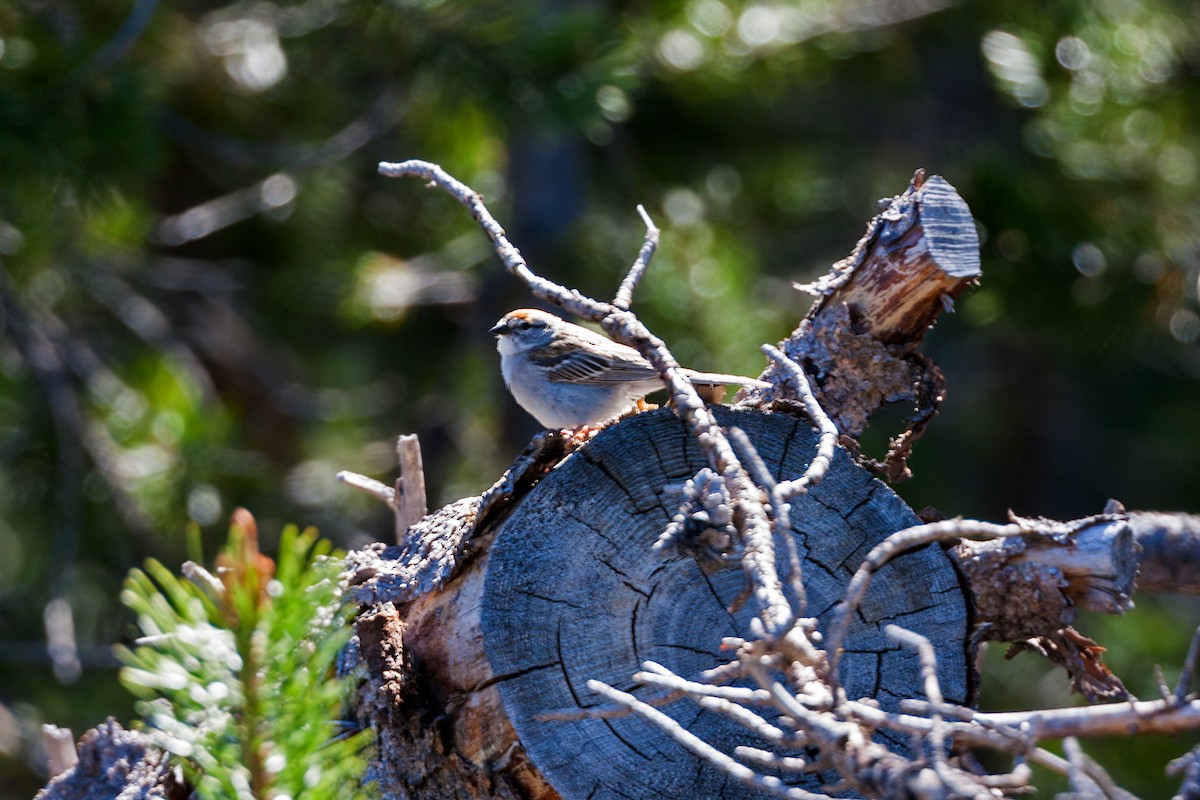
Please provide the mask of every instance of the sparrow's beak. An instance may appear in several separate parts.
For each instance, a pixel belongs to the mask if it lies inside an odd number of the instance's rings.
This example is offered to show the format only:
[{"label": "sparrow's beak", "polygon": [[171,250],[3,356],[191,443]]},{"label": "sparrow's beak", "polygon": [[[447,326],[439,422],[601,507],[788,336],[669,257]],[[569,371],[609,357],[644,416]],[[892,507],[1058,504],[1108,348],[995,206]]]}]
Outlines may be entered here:
[{"label": "sparrow's beak", "polygon": [[498,336],[507,333],[507,325],[502,321],[490,328],[488,332],[493,335]]}]

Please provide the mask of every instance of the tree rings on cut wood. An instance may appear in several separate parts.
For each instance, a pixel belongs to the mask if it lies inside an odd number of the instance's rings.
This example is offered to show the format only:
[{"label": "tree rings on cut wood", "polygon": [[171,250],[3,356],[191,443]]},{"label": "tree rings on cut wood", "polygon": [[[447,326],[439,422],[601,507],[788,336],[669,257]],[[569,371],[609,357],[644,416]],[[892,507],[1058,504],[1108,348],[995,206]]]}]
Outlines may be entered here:
[{"label": "tree rings on cut wood", "polygon": [[[482,629],[487,654],[508,715],[533,763],[564,798],[751,798],[757,793],[699,759],[644,719],[636,716],[563,722],[539,719],[544,713],[604,704],[586,685],[593,678],[643,698],[655,689],[634,685],[631,675],[651,659],[688,678],[730,659],[719,650],[723,636],[748,636],[749,622],[758,611],[752,599],[736,612],[727,610],[746,586],[743,571],[736,563],[706,575],[691,558],[659,556],[650,549],[677,508],[670,491],[706,464],[699,446],[673,414],[666,410],[638,415],[601,433],[558,467],[526,497],[500,529],[491,551],[482,602]],[[851,629],[840,675],[850,697],[876,697],[885,708],[896,709],[902,697],[923,697],[916,656],[885,639],[882,628],[892,622],[929,638],[938,652],[941,688],[948,701],[963,702],[967,694],[966,606],[954,569],[939,547],[931,546],[897,557],[878,574]],[[825,481],[793,503],[792,522],[808,599],[807,616],[817,616],[824,626],[853,573],[872,546],[893,532],[920,522],[894,493],[839,450]],[[817,436],[808,423],[785,415],[714,408],[721,425],[742,427],[777,478],[798,478],[816,452]],[[771,747],[728,719],[682,699],[661,708],[685,728],[728,754],[738,745]],[[810,789],[821,785],[821,775],[784,777]],[[787,557],[780,547],[777,566],[787,580]],[[907,742],[888,743],[901,751]]]}]

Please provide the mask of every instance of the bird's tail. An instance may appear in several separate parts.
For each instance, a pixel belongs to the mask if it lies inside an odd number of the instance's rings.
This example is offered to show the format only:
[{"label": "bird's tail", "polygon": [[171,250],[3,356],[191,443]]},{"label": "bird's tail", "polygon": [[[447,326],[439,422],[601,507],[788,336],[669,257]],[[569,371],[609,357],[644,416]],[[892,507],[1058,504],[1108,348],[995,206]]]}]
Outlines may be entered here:
[{"label": "bird's tail", "polygon": [[738,385],[756,388],[770,388],[772,384],[753,378],[727,374],[698,372],[691,370],[683,370],[688,378],[694,383],[704,385]]}]

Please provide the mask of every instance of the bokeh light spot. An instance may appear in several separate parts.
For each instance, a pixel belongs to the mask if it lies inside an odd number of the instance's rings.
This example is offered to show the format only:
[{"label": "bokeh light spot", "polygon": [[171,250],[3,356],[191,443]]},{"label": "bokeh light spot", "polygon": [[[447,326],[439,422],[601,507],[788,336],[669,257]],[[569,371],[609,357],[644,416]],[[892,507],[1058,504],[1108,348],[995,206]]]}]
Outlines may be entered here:
[{"label": "bokeh light spot", "polygon": [[694,34],[682,29],[674,29],[663,35],[658,44],[657,53],[660,60],[671,69],[682,72],[694,70],[704,62],[705,56],[705,48],[703,44]]},{"label": "bokeh light spot", "polygon": [[1102,273],[1106,266],[1106,259],[1101,249],[1091,242],[1085,242],[1076,246],[1072,252],[1072,261],[1078,272],[1086,277],[1095,277]]}]

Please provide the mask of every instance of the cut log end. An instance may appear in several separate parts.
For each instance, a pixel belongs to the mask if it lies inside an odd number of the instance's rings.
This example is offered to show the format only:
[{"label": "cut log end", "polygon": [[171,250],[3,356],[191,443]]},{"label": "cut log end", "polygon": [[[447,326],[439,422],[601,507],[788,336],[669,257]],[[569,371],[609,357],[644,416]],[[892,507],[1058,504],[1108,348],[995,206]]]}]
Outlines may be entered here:
[{"label": "cut log end", "polygon": [[[759,795],[697,758],[641,717],[549,722],[546,713],[602,704],[587,682],[595,679],[642,697],[653,691],[630,680],[643,661],[653,660],[688,678],[729,659],[720,651],[723,636],[746,636],[757,610],[752,601],[733,613],[729,609],[746,585],[738,564],[707,574],[690,558],[656,556],[650,549],[676,508],[667,486],[680,483],[705,465],[700,449],[672,414],[662,411],[639,415],[601,434],[561,465],[525,499],[496,535],[482,597],[482,636],[507,714],[536,767],[564,797],[754,797]],[[842,667],[842,679],[851,695],[876,697],[884,707],[896,708],[900,697],[922,694],[915,656],[888,642],[882,629],[893,622],[928,636],[939,650],[942,687],[949,700],[966,699],[965,606],[953,569],[939,548],[926,548],[898,558],[881,573],[852,632]],[[793,534],[800,553],[810,615],[823,619],[842,596],[850,574],[868,550],[887,535],[918,520],[894,494],[840,452],[824,482],[793,506]],[[784,415],[718,409],[719,422],[744,429],[776,476],[797,478],[815,453],[816,435],[807,425]],[[680,700],[662,709],[694,734],[730,752],[737,744],[761,747],[765,744],[725,718]],[[821,785],[820,775],[788,778],[810,788]]]}]

